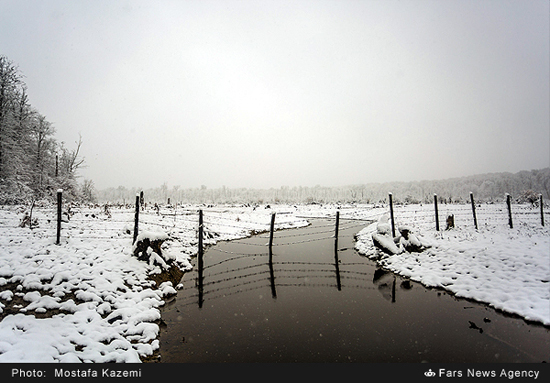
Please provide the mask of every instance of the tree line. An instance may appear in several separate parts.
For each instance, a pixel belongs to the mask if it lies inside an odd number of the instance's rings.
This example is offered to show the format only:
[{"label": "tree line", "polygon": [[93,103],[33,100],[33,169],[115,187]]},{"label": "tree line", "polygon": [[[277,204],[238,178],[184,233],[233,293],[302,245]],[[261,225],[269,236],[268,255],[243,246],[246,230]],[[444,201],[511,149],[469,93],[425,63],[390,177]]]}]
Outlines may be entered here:
[{"label": "tree line", "polygon": [[[84,165],[84,159],[79,155],[82,142],[81,136],[76,143],[76,147],[72,149],[66,147],[64,142],[58,143],[54,136],[56,130],[50,121],[30,104],[24,77],[16,65],[5,56],[0,55],[0,204],[13,204],[53,198],[57,189],[63,189],[65,198],[76,200],[92,196],[90,191],[79,187],[76,180],[78,169]],[[87,188],[93,186],[90,181],[86,181]]]},{"label": "tree line", "polygon": [[97,199],[103,203],[121,203],[130,204],[134,203],[136,194],[143,190],[146,202],[167,204],[170,198],[170,204],[258,204],[281,203],[291,204],[298,203],[308,204],[319,203],[388,203],[388,192],[393,192],[394,203],[433,203],[433,195],[437,194],[440,201],[444,203],[469,203],[469,192],[474,193],[476,201],[490,203],[504,201],[506,193],[510,194],[515,201],[522,203],[537,203],[541,193],[547,202],[550,197],[550,168],[514,173],[492,173],[440,180],[378,183],[332,187],[315,186],[311,187],[285,187],[265,189],[235,188],[220,187],[211,189],[204,185],[196,188],[183,188],[179,185],[169,186],[166,182],[159,187],[144,190],[138,187],[127,188],[122,186],[97,191]]}]

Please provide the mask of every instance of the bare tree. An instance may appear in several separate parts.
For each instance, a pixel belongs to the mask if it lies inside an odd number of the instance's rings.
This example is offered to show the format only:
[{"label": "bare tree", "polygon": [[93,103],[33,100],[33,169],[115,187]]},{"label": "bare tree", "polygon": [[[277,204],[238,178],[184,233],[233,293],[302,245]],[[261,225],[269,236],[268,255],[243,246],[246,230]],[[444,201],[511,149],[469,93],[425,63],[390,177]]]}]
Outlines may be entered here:
[{"label": "bare tree", "polygon": [[82,147],[82,138],[79,134],[79,139],[76,143],[76,149],[70,150],[62,143],[60,150],[61,150],[61,156],[59,160],[59,178],[57,181],[59,186],[68,192],[67,196],[74,198],[78,197],[77,185],[76,181],[77,175],[77,170],[83,166],[85,160],[79,156],[81,145]]},{"label": "bare tree", "polygon": [[83,183],[82,190],[82,197],[84,201],[85,202],[94,203],[98,202],[95,194],[95,186],[93,181],[88,179],[85,179]]},{"label": "bare tree", "polygon": [[75,142],[77,146],[76,149],[70,150],[65,147],[63,142],[61,147],[62,155],[60,161],[60,165],[62,170],[66,177],[75,177],[76,171],[84,164],[85,160],[79,156],[80,149],[82,145],[82,138],[79,133],[79,141]]}]

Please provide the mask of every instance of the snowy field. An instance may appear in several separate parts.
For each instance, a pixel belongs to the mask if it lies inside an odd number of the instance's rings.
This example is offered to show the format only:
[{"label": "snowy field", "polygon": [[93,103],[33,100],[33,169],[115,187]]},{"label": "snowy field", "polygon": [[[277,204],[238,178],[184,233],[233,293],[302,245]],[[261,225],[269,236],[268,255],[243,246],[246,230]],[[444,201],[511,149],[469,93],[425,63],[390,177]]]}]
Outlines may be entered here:
[{"label": "snowy field", "polygon": [[[508,224],[508,211],[505,204],[481,205],[476,208],[478,230],[474,228],[473,214],[470,205],[439,205],[440,232],[435,230],[435,217],[433,205],[412,205],[395,208],[396,236],[400,236],[398,228],[406,226],[426,248],[423,252],[406,251],[399,245],[397,253],[383,252],[373,245],[372,234],[388,230],[388,225],[378,222],[370,225],[357,234],[356,249],[361,253],[378,261],[381,266],[430,287],[444,288],[459,297],[469,298],[486,303],[497,309],[520,316],[528,320],[550,325],[550,237],[549,222],[542,227],[539,208],[534,208],[527,205],[512,205],[513,229]],[[446,231],[446,217],[452,214],[455,218],[455,227]],[[549,212],[545,209],[545,218],[547,222]],[[390,218],[387,211],[384,218]]]},{"label": "snowy field", "polygon": [[[191,269],[190,259],[197,251],[198,206],[156,209],[150,207],[140,213],[140,232],[169,237],[162,249],[162,261],[154,262],[139,261],[133,254],[134,212],[132,208],[110,208],[108,214],[101,208],[72,208],[70,217],[64,216],[60,245],[56,245],[55,208],[35,208],[32,214],[38,225],[32,229],[19,226],[27,207],[0,207],[0,362],[138,362],[158,350],[160,308],[168,297],[176,293],[177,287],[168,282],[157,285],[149,276],[163,272],[165,262],[172,262],[182,269]],[[442,287],[462,297],[472,298],[531,320],[550,325],[549,268],[550,238],[548,226],[542,227],[537,212],[526,205],[514,205],[514,229],[509,228],[504,205],[484,205],[478,209],[479,230],[474,230],[469,207],[460,205],[440,205],[441,232],[435,231],[432,205],[412,205],[395,207],[395,218],[398,225],[407,225],[429,248],[421,253],[409,252],[381,256],[381,251],[373,246],[372,236],[377,230],[377,224],[371,224],[358,234],[356,247],[359,252],[378,261],[387,268],[429,286]],[[308,217],[335,218],[337,205],[310,205],[286,206],[258,207],[226,206],[204,207],[205,244],[240,238],[268,230],[272,212],[276,212],[276,229],[306,226]],[[378,220],[388,212],[388,206],[340,206],[340,218]],[[444,216],[455,213],[455,228],[445,232]]]}]

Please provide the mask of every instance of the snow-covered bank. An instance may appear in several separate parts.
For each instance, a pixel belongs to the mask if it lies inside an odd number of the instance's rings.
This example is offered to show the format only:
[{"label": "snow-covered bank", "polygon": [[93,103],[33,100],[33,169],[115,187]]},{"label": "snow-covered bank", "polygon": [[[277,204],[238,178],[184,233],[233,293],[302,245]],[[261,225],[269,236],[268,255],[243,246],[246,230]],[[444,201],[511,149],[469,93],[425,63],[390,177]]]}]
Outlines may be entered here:
[{"label": "snow-covered bank", "polygon": [[[159,309],[167,296],[176,293],[170,281],[158,286],[148,277],[163,271],[158,264],[139,261],[133,254],[132,238],[134,213],[132,209],[73,209],[70,219],[62,224],[61,245],[55,245],[55,209],[34,209],[33,218],[38,220],[38,228],[19,227],[24,207],[5,207],[0,210],[0,327],[0,362],[139,362],[141,358],[152,354],[159,346],[157,320],[161,318]],[[204,210],[205,244],[213,244],[218,240],[231,240],[269,229],[272,210],[279,213],[277,229],[308,225],[305,220],[298,218],[286,206],[273,209],[229,208]],[[150,231],[169,237],[163,247],[164,259],[173,259],[179,268],[191,269],[190,257],[197,252],[197,207],[190,207],[186,210],[174,209],[147,210],[140,215],[140,232]]]},{"label": "snow-covered bank", "polygon": [[452,213],[463,219],[457,221],[456,227],[445,231],[445,222],[441,222],[441,230],[436,232],[430,206],[411,205],[396,210],[396,224],[407,225],[416,233],[422,242],[432,246],[421,252],[410,252],[404,251],[398,254],[383,254],[373,246],[372,234],[377,231],[377,223],[371,224],[357,235],[356,249],[361,253],[378,261],[385,268],[430,287],[444,288],[460,297],[469,298],[486,303],[497,309],[519,315],[527,320],[539,322],[545,325],[550,325],[550,227],[541,225],[539,216],[527,205],[514,205],[515,220],[513,230],[508,226],[507,215],[502,206],[485,206],[478,230],[473,227],[473,219],[464,214],[464,207],[449,205],[443,207],[444,211],[440,218]]}]

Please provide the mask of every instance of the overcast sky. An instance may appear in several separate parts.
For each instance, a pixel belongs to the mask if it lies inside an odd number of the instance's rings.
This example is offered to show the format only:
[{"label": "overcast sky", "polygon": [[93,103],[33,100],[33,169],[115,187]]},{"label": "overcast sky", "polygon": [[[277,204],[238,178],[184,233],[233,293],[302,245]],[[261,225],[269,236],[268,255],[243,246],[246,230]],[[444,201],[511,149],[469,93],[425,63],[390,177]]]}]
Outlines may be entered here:
[{"label": "overcast sky", "polygon": [[28,87],[30,103],[56,127],[56,138],[73,148],[80,132],[87,166],[81,173],[99,188],[123,186],[144,188],[167,185],[222,187],[338,186],[374,182],[437,179],[492,172],[538,169],[550,166],[550,127],[549,2],[545,0],[507,0],[292,1],[166,1],[0,0],[0,52],[18,65]]}]

